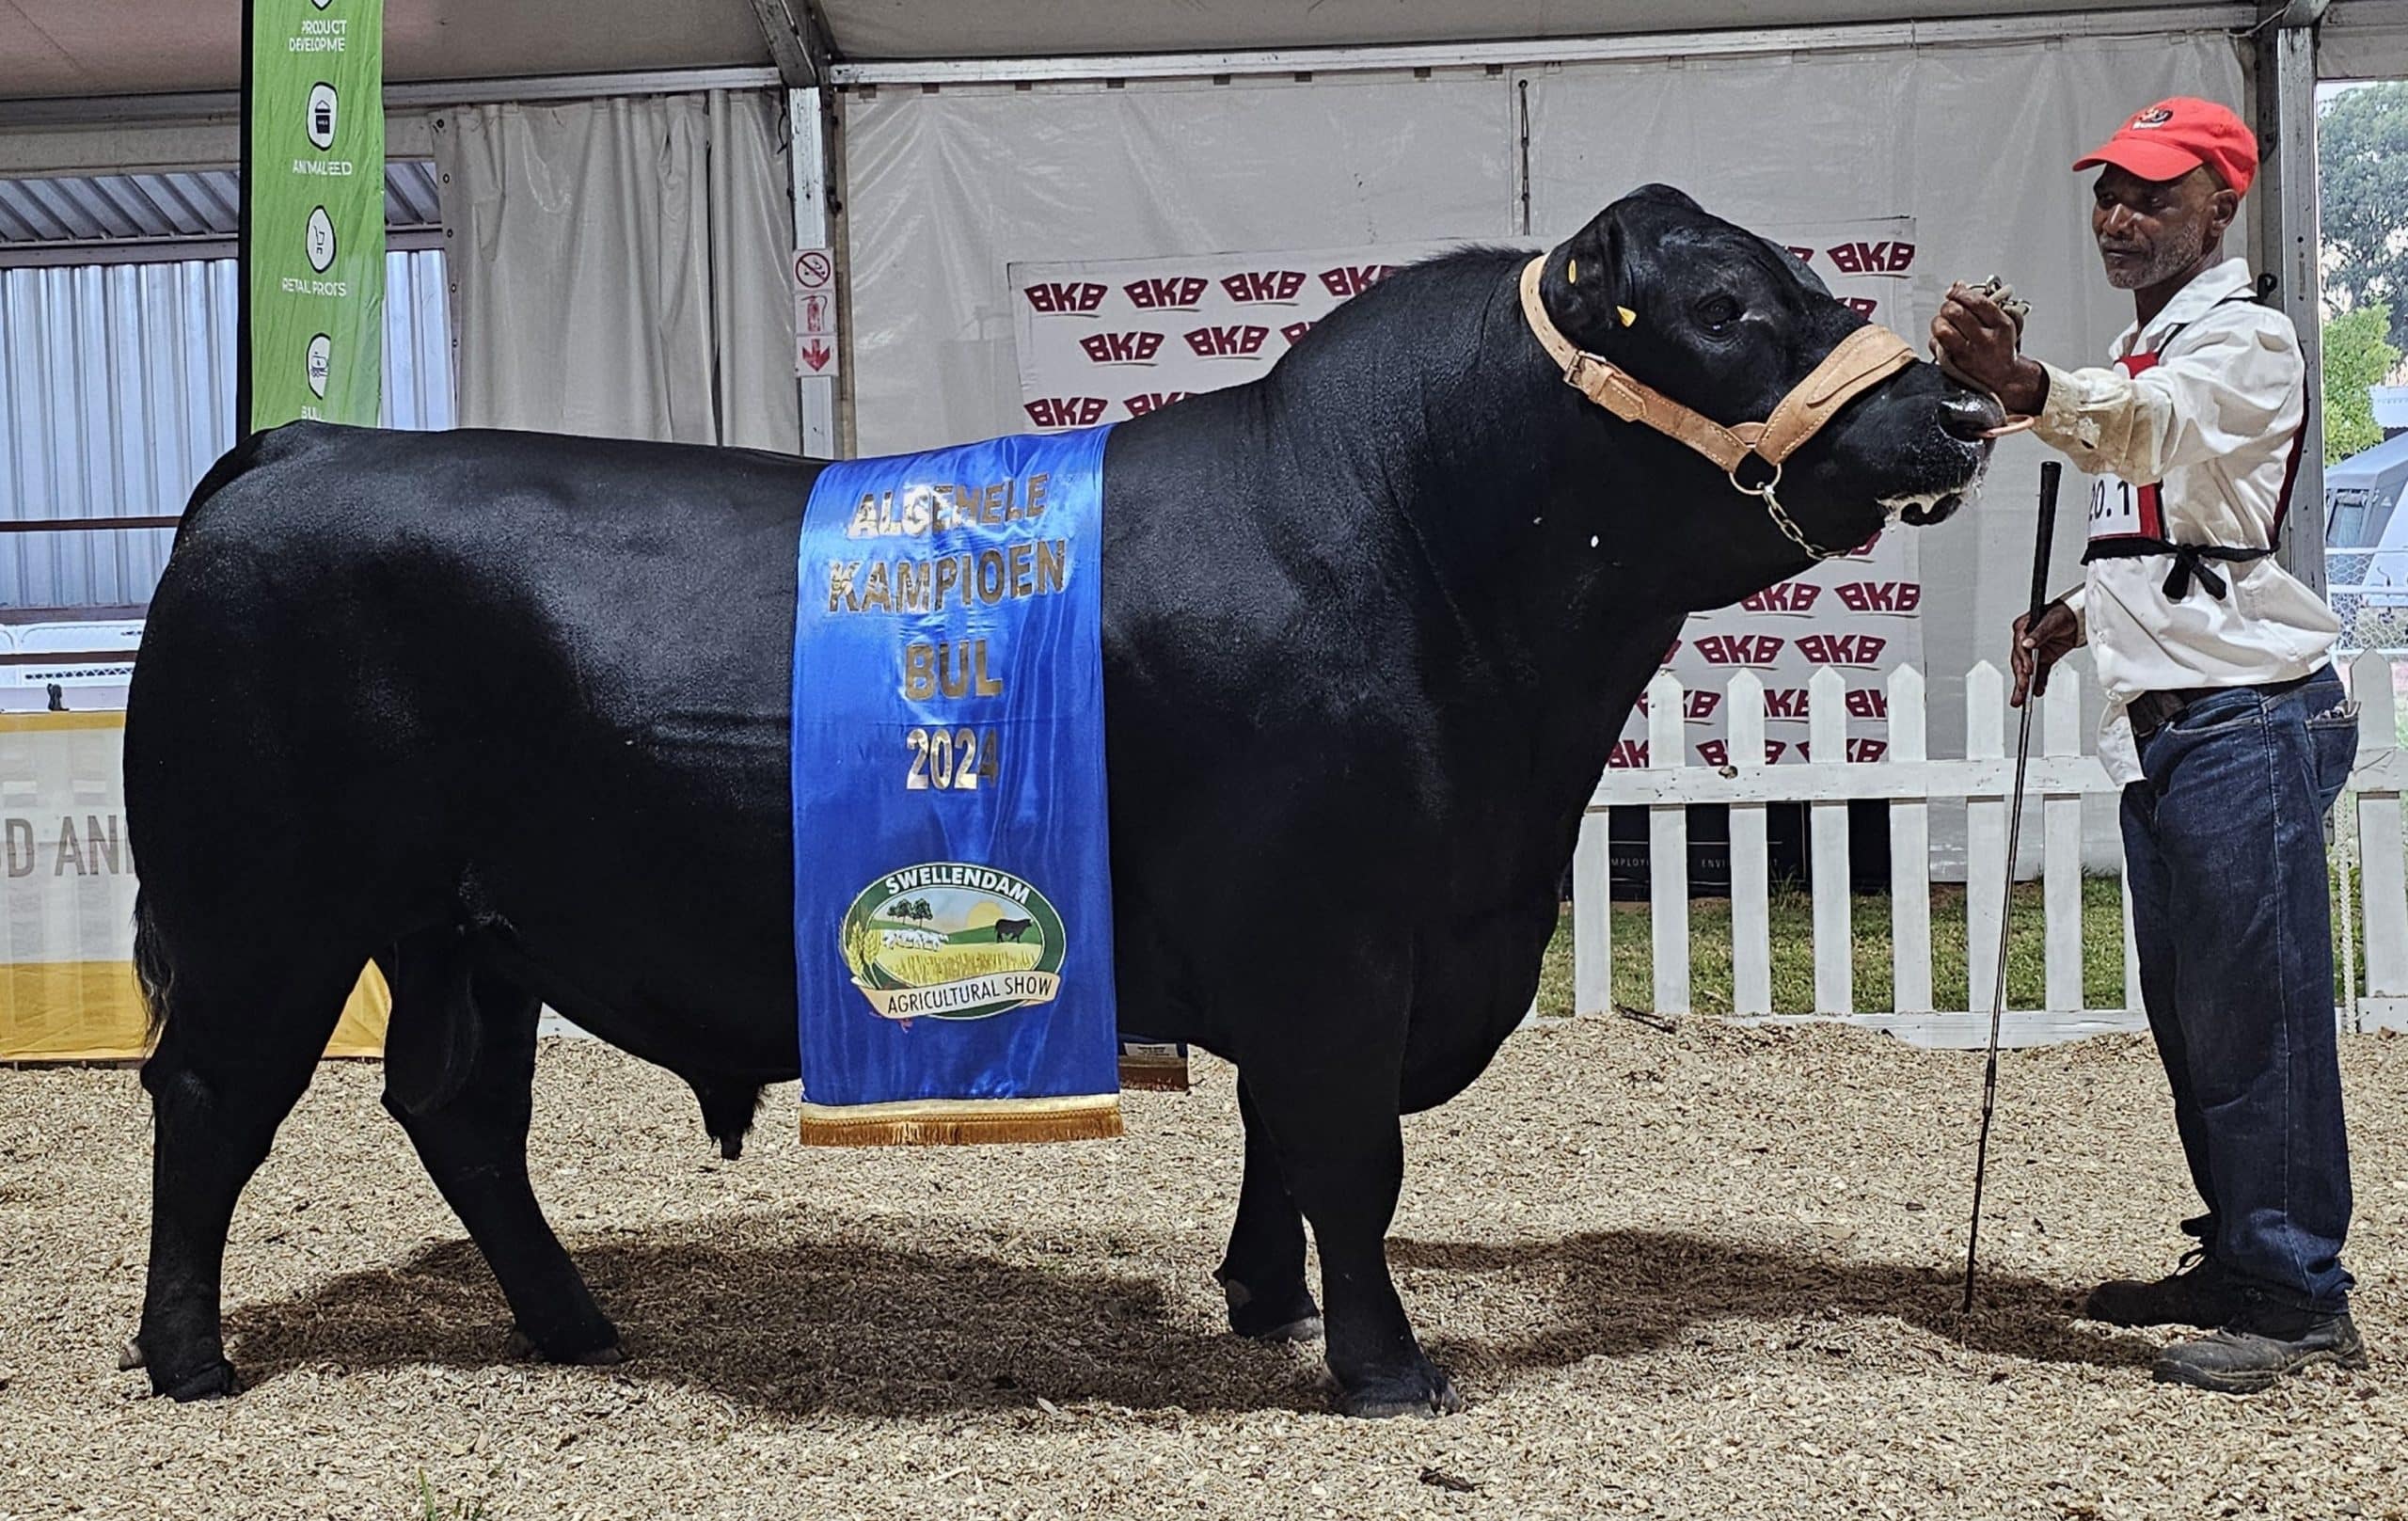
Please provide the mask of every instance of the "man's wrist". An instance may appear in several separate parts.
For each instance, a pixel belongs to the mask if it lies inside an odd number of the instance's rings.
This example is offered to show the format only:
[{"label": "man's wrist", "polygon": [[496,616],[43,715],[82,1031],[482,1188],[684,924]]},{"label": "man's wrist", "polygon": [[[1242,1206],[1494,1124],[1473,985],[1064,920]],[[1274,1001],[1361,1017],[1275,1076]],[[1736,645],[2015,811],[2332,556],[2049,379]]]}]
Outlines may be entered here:
[{"label": "man's wrist", "polygon": [[1998,391],[1999,400],[2011,412],[2020,416],[2037,416],[2045,405],[2049,390],[2049,377],[2045,366],[2019,355],[2007,384]]}]

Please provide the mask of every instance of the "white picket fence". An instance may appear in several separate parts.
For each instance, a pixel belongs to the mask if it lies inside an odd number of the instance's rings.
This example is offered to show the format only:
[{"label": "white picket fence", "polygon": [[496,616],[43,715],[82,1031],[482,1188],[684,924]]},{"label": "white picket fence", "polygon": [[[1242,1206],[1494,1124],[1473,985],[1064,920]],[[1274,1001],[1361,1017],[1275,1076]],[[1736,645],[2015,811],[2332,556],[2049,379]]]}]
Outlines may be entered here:
[{"label": "white picket fence", "polygon": [[[1929,759],[1923,673],[1901,667],[1888,682],[1889,746],[1878,761],[1823,760],[1846,755],[1846,683],[1827,667],[1809,685],[1810,763],[1766,765],[1764,684],[1751,673],[1733,675],[1727,689],[1731,764],[1716,769],[1687,765],[1683,687],[1667,672],[1649,687],[1649,766],[1607,770],[1583,822],[1574,863],[1575,1013],[1602,1013],[1613,1006],[1607,809],[1638,805],[1649,809],[1653,1010],[1670,1015],[1692,1010],[1687,806],[1729,805],[1734,1016],[1846,1020],[1928,1045],[1976,1046],[1986,1041],[1997,965],[2014,767],[2004,676],[1986,662],[1968,674],[1965,759]],[[2144,1026],[2127,881],[2123,895],[2123,995],[2118,1007],[2085,1007],[2083,971],[2083,799],[2119,792],[2084,747],[2079,680],[2058,679],[2039,705],[2027,783],[2040,827],[2023,829],[2023,860],[2038,847],[2045,922],[2044,1006],[2007,1010],[2002,1035],[2009,1044],[2030,1044]],[[2335,810],[2346,956],[2359,937],[2354,900],[2364,900],[2364,983],[2336,1010],[2345,1028],[2408,1027],[2408,841],[2402,841],[2402,764],[2390,661],[2368,653],[2348,667],[2352,694],[2361,705],[2360,752],[2349,790]],[[1809,809],[1814,1013],[1774,1016],[1766,808],[1785,802]],[[1865,800],[1889,803],[1894,992],[1890,1009],[1860,1009],[1854,985],[1847,803]],[[1966,983],[1935,990],[1932,958],[1930,805],[1953,799],[1967,811]]]}]

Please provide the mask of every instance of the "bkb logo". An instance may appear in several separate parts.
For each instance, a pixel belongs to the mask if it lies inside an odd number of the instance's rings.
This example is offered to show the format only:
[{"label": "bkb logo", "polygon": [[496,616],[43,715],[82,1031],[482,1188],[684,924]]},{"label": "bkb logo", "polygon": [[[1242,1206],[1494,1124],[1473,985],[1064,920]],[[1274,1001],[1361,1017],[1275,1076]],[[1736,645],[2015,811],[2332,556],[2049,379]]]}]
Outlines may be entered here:
[{"label": "bkb logo", "polygon": [[1190,348],[1200,357],[1233,357],[1259,355],[1271,331],[1265,326],[1244,325],[1207,326],[1190,331],[1183,336]]},{"label": "bkb logo", "polygon": [[1888,716],[1886,693],[1877,689],[1851,689],[1846,695],[1846,708],[1852,718],[1868,721],[1886,721]]},{"label": "bkb logo", "polygon": [[[1731,763],[1728,742],[1721,740],[1700,741],[1697,748],[1701,759],[1706,766],[1719,769],[1730,768]],[[1767,739],[1765,744],[1764,763],[1767,765],[1778,765],[1790,747],[1783,741]]]},{"label": "bkb logo", "polygon": [[1177,277],[1139,279],[1122,287],[1133,306],[1147,310],[1195,309],[1206,293],[1209,283],[1200,277]]},{"label": "bkb logo", "polygon": [[1165,335],[1153,331],[1094,333],[1081,340],[1080,346],[1091,362],[1098,364],[1150,363],[1157,357]]},{"label": "bkb logo", "polygon": [[1865,581],[1841,584],[1834,589],[1839,598],[1850,610],[1861,613],[1912,613],[1920,607],[1921,585],[1911,582]]},{"label": "bkb logo", "polygon": [[1103,397],[1072,397],[1069,398],[1040,398],[1024,404],[1023,409],[1037,427],[1042,429],[1069,428],[1090,426],[1101,420],[1109,404]]},{"label": "bkb logo", "polygon": [[1293,301],[1304,286],[1307,276],[1303,272],[1279,270],[1233,273],[1219,282],[1231,300],[1241,304]]},{"label": "bkb logo", "polygon": [[1085,282],[1081,283],[1038,283],[1025,288],[1024,294],[1035,311],[1050,314],[1069,313],[1092,313],[1099,310],[1107,293],[1107,287],[1099,283]]},{"label": "bkb logo", "polygon": [[1845,667],[1870,667],[1877,664],[1888,643],[1887,639],[1866,634],[1815,634],[1801,636],[1798,642],[1801,654],[1814,664]]},{"label": "bkb logo", "polygon": [[1917,245],[1901,241],[1874,243],[1855,242],[1837,245],[1827,251],[1836,268],[1846,274],[1905,274],[1910,270],[1917,249]]},{"label": "bkb logo", "polygon": [[[1703,690],[1686,690],[1683,694],[1683,715],[1686,721],[1695,723],[1710,722],[1720,705],[1723,694]],[[1651,706],[1648,695],[1642,692],[1637,703],[1637,710],[1642,714],[1650,713]]]},{"label": "bkb logo", "polygon": [[1283,340],[1291,346],[1297,342],[1312,329],[1314,324],[1310,319],[1288,325],[1280,329]]},{"label": "bkb logo", "polygon": [[1790,246],[1784,249],[1802,263],[1812,264],[1817,251],[1812,247]]},{"label": "bkb logo", "polygon": [[1370,265],[1345,265],[1321,272],[1319,278],[1331,294],[1342,300],[1349,298],[1379,283],[1396,272],[1399,266],[1385,263]]},{"label": "bkb logo", "polygon": [[1649,747],[1645,741],[1625,739],[1617,741],[1608,754],[1607,764],[1610,768],[1644,768],[1648,766]]},{"label": "bkb logo", "polygon": [[[1888,743],[1880,739],[1850,737],[1845,742],[1844,758],[1848,764],[1871,764],[1879,762],[1886,754]],[[1799,759],[1804,762],[1812,759],[1811,743],[1801,741],[1797,746]]]},{"label": "bkb logo", "polygon": [[1778,659],[1786,643],[1782,638],[1766,635],[1713,635],[1701,638],[1695,642],[1700,656],[1709,663],[1719,666],[1769,666]]},{"label": "bkb logo", "polygon": [[1877,299],[1859,296],[1843,298],[1843,302],[1853,313],[1869,321],[1873,320],[1878,308]]},{"label": "bkb logo", "polygon": [[1805,721],[1809,715],[1809,689],[1802,688],[1767,689],[1765,694],[1766,717],[1773,721]]},{"label": "bkb logo", "polygon": [[1124,405],[1132,417],[1147,415],[1173,403],[1186,398],[1192,393],[1185,391],[1145,393],[1125,399]]},{"label": "bkb logo", "polygon": [[1805,613],[1811,611],[1819,599],[1824,588],[1814,584],[1795,581],[1778,584],[1744,600],[1741,605],[1745,610],[1757,613]]}]

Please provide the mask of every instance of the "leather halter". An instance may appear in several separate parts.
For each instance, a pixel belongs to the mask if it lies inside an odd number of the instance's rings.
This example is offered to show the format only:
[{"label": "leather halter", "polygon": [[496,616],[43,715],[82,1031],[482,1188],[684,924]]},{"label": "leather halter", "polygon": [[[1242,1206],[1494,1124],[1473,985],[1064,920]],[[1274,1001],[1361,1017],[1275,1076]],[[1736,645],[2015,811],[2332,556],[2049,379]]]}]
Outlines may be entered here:
[{"label": "leather halter", "polygon": [[[1807,540],[1775,496],[1784,463],[1847,403],[1917,361],[1905,341],[1885,327],[1868,325],[1851,331],[1762,421],[1725,426],[1653,389],[1603,357],[1576,347],[1555,325],[1543,306],[1540,284],[1545,254],[1528,262],[1520,277],[1521,307],[1532,332],[1571,387],[1622,420],[1640,422],[1684,444],[1717,464],[1737,491],[1761,498],[1780,531],[1817,560],[1836,558],[1851,551],[1823,549]],[[1751,456],[1770,468],[1762,484],[1743,484],[1737,472]]]}]

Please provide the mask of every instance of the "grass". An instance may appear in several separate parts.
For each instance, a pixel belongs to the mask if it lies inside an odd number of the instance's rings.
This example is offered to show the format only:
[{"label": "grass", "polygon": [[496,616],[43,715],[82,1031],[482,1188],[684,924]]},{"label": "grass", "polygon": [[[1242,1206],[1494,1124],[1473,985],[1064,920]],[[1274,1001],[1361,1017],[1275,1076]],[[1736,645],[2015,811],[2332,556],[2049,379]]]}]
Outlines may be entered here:
[{"label": "grass", "polygon": [[465,1499],[439,1501],[424,1473],[421,1469],[418,1475],[420,1507],[420,1513],[416,1521],[488,1521],[489,1513],[482,1497],[471,1502]]},{"label": "grass", "polygon": [[[1812,899],[1803,890],[1777,890],[1770,898],[1771,1005],[1777,1013],[1807,1013],[1814,1010]],[[2083,1004],[2092,1008],[2124,1007],[2122,926],[2118,880],[2105,877],[2085,879],[2083,893]],[[1729,1013],[1733,1003],[1731,906],[1726,899],[1696,899],[1690,905],[1691,1007],[1701,1013]],[[1892,905],[1888,895],[1857,896],[1851,909],[1855,1006],[1862,1011],[1893,1007]],[[2008,1003],[2012,1008],[2038,1008],[2045,1003],[2045,941],[2042,884],[2018,884],[2009,919]],[[1612,1000],[1642,1011],[1654,1007],[1652,927],[1646,902],[1612,904]],[[1968,1006],[1965,894],[1960,886],[1939,885],[1932,888],[1933,1002],[1941,1007]],[[1537,1004],[1542,1015],[1570,1015],[1573,1004],[1573,924],[1567,908],[1545,952]],[[1976,1009],[1988,1008],[1988,989],[1969,1002]],[[2340,998],[2337,931],[2337,1001]]]}]

